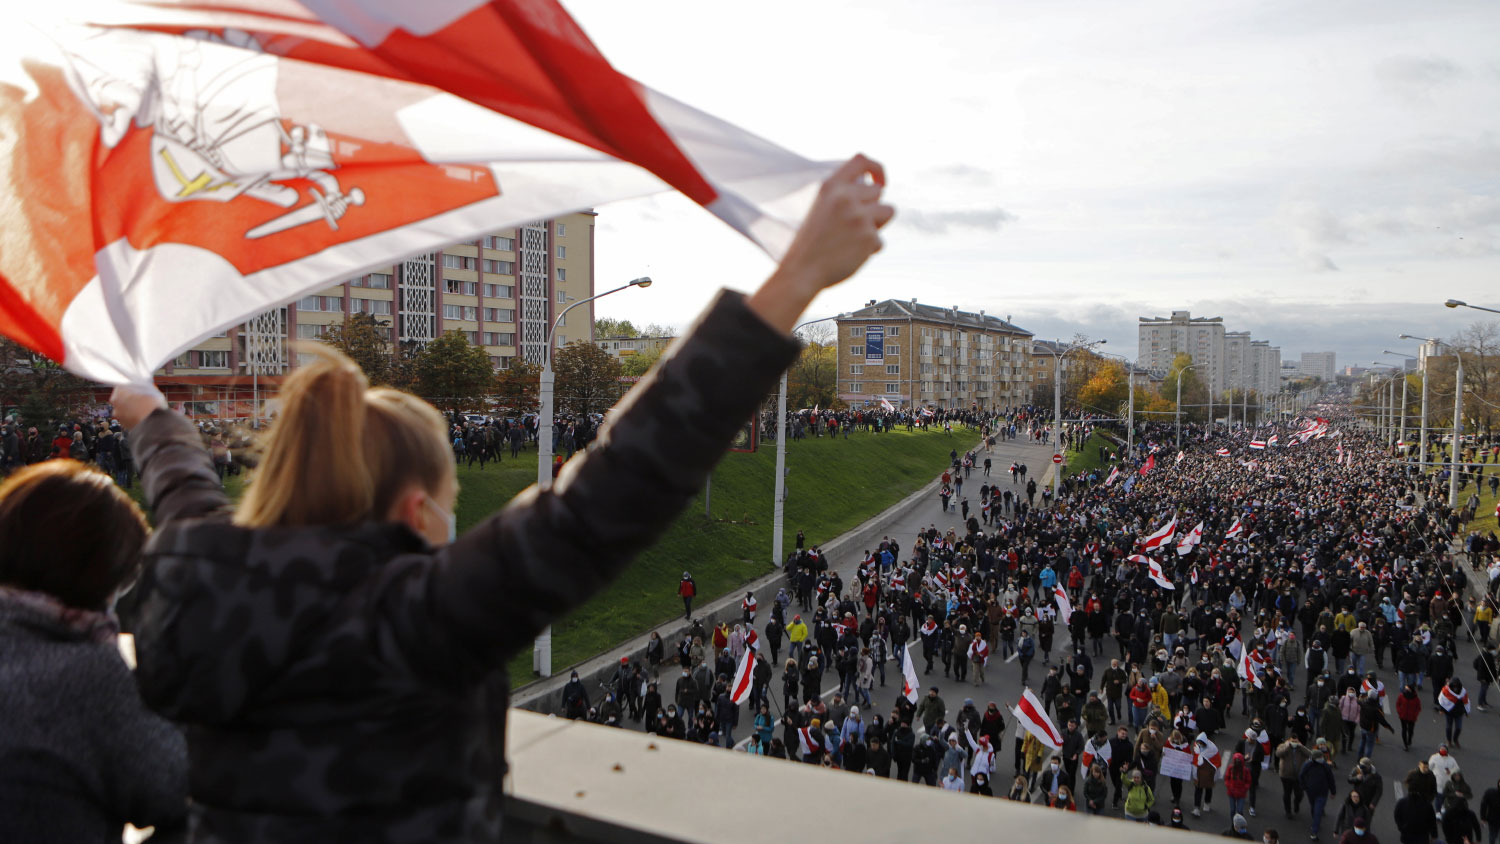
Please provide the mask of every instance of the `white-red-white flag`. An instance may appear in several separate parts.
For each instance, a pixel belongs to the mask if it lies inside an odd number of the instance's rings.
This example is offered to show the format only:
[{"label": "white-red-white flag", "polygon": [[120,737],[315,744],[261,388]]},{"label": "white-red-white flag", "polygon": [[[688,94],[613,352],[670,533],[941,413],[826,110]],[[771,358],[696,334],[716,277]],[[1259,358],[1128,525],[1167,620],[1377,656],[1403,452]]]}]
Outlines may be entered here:
[{"label": "white-red-white flag", "polygon": [[894,412],[895,410],[894,406],[886,399],[882,398],[880,402],[882,409],[888,412]]},{"label": "white-red-white flag", "polygon": [[1073,610],[1067,592],[1061,584],[1055,584],[1053,592],[1053,596],[1056,602],[1058,608],[1059,616],[1065,625],[1069,622]]},{"label": "white-red-white flag", "polygon": [[1096,759],[1107,764],[1112,760],[1112,750],[1107,739],[1096,745],[1094,739],[1090,738],[1085,744],[1081,757],[1082,768],[1088,770]]},{"label": "white-red-white flag", "polygon": [[753,687],[754,649],[747,647],[742,655],[731,684],[731,700],[736,704],[740,704],[747,700]]},{"label": "white-red-white flag", "polygon": [[1174,464],[1182,462],[1185,457],[1185,451],[1180,450],[1174,460]]},{"label": "white-red-white flag", "polygon": [[1225,448],[1219,448],[1216,452],[1217,455],[1222,456],[1229,456],[1231,452],[1227,447]]},{"label": "white-red-white flag", "polygon": [[1238,673],[1241,679],[1259,688],[1263,688],[1263,683],[1256,669],[1257,667],[1251,656],[1251,650],[1243,647],[1238,666]]},{"label": "white-red-white flag", "polygon": [[1158,561],[1147,558],[1148,574],[1151,580],[1158,584],[1162,588],[1175,591],[1175,587],[1167,577],[1159,562]]},{"label": "white-red-white flag", "polygon": [[1265,441],[1256,439],[1251,441],[1249,444],[1249,448],[1256,450],[1263,450],[1267,446]]},{"label": "white-red-white flag", "polygon": [[1104,484],[1107,487],[1112,485],[1117,480],[1120,475],[1119,468],[1117,467],[1113,467]]},{"label": "white-red-white flag", "polygon": [[902,667],[903,673],[903,688],[902,693],[913,705],[917,702],[919,695],[920,682],[912,653],[912,643],[907,643]]},{"label": "white-red-white flag", "polygon": [[1013,714],[1022,727],[1047,747],[1056,750],[1062,748],[1062,737],[1046,712],[1042,703],[1030,689],[1025,689],[1018,703],[1013,709]]},{"label": "white-red-white flag", "polygon": [[1240,536],[1243,531],[1243,524],[1241,519],[1237,517],[1229,529],[1225,534],[1226,539],[1234,538]]},{"label": "white-red-white flag", "polygon": [[1201,522],[1181,539],[1178,545],[1177,552],[1179,556],[1184,556],[1192,552],[1201,542],[1205,523]]},{"label": "white-red-white flag", "polygon": [[1471,711],[1467,690],[1455,694],[1449,685],[1445,685],[1439,694],[1439,704],[1446,711],[1452,711],[1457,707],[1461,706],[1465,714]]},{"label": "white-red-white flag", "polygon": [[1171,541],[1175,535],[1176,517],[1174,516],[1167,524],[1145,538],[1141,543],[1142,549],[1153,550]]},{"label": "white-red-white flag", "polygon": [[546,271],[563,247],[539,221],[607,202],[676,189],[777,257],[785,251],[819,183],[836,165],[810,161],[633,81],[613,68],[557,0],[443,0],[439,2],[328,0],[102,2],[31,5],[0,34],[0,171],[0,331],[94,381],[139,383],[190,346],[257,314],[371,270],[392,266],[414,284],[443,284],[434,250],[459,241],[481,250],[483,235],[520,226],[514,255],[464,267],[482,272],[493,262]]}]

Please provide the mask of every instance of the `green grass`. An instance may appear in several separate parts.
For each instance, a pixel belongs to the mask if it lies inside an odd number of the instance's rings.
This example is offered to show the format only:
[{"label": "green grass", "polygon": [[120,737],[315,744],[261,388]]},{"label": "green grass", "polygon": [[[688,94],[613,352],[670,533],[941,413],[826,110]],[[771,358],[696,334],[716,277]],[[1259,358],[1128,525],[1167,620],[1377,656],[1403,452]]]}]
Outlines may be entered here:
[{"label": "green grass", "polygon": [[[611,586],[553,627],[553,670],[585,660],[681,613],[681,603],[675,592],[683,569],[691,571],[700,590],[696,604],[703,605],[771,571],[775,444],[771,441],[752,454],[729,452],[715,470],[711,480],[712,519],[705,516],[703,494],[699,494],[655,546],[634,563]],[[960,427],[951,438],[938,431],[852,434],[848,440],[816,437],[787,443],[788,492],[785,516],[785,552],[792,551],[799,528],[810,545],[829,542],[937,477],[947,464],[950,450],[970,448],[978,433]],[[500,508],[536,478],[536,452],[483,469],[458,467],[461,492],[455,511],[461,532]],[[507,666],[512,684],[517,687],[533,680],[529,648]],[[226,488],[234,501],[245,491],[244,474],[227,478]],[[140,501],[141,489],[138,483],[131,492]]]},{"label": "green grass", "polygon": [[[652,549],[630,566],[610,587],[554,626],[553,670],[587,659],[682,613],[676,587],[683,569],[691,571],[698,586],[700,605],[730,592],[771,571],[775,444],[771,441],[752,454],[729,453],[716,469],[711,480],[712,521],[704,516],[704,498],[700,493]],[[949,451],[973,446],[971,433],[961,428],[951,438],[939,432],[854,433],[849,439],[812,438],[787,444],[788,492],[785,515],[785,551],[792,551],[799,528],[810,545],[830,541],[937,477],[947,464]],[[516,687],[533,680],[529,650],[512,661],[508,672]]]},{"label": "green grass", "polygon": [[1099,456],[1099,448],[1103,447],[1113,454],[1122,449],[1113,442],[1103,437],[1099,431],[1095,431],[1084,444],[1082,451],[1069,452],[1067,459],[1067,474],[1065,478],[1088,472],[1094,469],[1109,465],[1106,461],[1101,460]]}]

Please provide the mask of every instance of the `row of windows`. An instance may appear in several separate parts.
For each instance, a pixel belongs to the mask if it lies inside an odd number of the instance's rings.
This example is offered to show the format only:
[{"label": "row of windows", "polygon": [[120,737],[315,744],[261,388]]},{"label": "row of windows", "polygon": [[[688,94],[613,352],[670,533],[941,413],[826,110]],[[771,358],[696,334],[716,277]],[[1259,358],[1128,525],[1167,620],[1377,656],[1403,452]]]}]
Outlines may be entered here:
[{"label": "row of windows", "polygon": [[[849,375],[863,375],[865,366],[861,364],[851,364]],[[885,374],[890,375],[900,375],[900,368],[898,364],[885,365]]]},{"label": "row of windows", "polygon": [[174,359],[173,363],[174,367],[189,369],[229,369],[229,352],[225,350],[219,351],[194,351],[186,352]]},{"label": "row of windows", "polygon": [[378,289],[390,289],[392,282],[392,275],[388,273],[373,273],[350,280],[350,286]]},{"label": "row of windows", "polygon": [[[866,327],[862,326],[854,326],[850,328],[850,336],[856,338],[865,336]],[[900,326],[887,326],[884,333],[886,337],[900,337]]]},{"label": "row of windows", "polygon": [[514,242],[514,238],[509,237],[491,236],[487,236],[482,240],[484,247],[492,249],[513,251],[515,247]]},{"label": "row of windows", "polygon": [[[898,357],[901,353],[901,347],[898,345],[884,345],[884,357]],[[865,353],[865,345],[849,346],[849,355],[856,357],[863,357]]]},{"label": "row of windows", "polygon": [[[846,382],[848,392],[853,393],[864,393],[864,382]],[[900,394],[900,383],[886,382],[884,385],[884,393],[891,394]]]},{"label": "row of windows", "polygon": [[[486,307],[482,309],[473,306],[443,305],[443,319],[476,321],[482,312],[485,322],[511,323],[515,321],[515,309]],[[509,344],[490,343],[486,345],[507,345]]]},{"label": "row of windows", "polygon": [[298,301],[297,307],[298,311],[343,313],[343,298],[334,296],[307,296]]}]

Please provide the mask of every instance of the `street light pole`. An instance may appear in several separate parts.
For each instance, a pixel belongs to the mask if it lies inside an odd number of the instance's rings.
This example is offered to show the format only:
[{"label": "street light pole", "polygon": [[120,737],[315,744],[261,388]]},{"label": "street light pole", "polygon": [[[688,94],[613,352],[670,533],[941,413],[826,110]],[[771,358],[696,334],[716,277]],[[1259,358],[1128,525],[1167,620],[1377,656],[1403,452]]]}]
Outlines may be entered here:
[{"label": "street light pole", "polygon": [[1188,370],[1201,367],[1203,364],[1193,364],[1184,367],[1179,371],[1176,389],[1176,405],[1175,409],[1176,423],[1176,449],[1181,450],[1181,423],[1182,417],[1181,402],[1182,374]]},{"label": "street light pole", "polygon": [[[773,511],[773,532],[772,565],[777,568],[784,566],[784,513],[786,462],[787,416],[788,371],[784,371],[780,380],[778,396],[777,443],[775,469]],[[808,325],[839,318],[835,316],[806,321],[794,327],[792,332],[794,336],[798,330]],[[835,361],[837,358],[837,344],[839,340],[835,337]],[[839,375],[835,371],[835,387]],[[916,405],[913,400],[913,412]]]},{"label": "street light pole", "polygon": [[1462,397],[1464,372],[1462,359],[1455,348],[1455,356],[1457,361],[1455,386],[1453,436],[1450,457],[1449,507],[1456,510],[1458,506],[1458,471],[1463,425],[1462,417],[1463,407]]},{"label": "street light pole", "polygon": [[[539,386],[538,451],[537,489],[544,492],[550,489],[552,478],[551,468],[553,444],[552,440],[554,404],[554,373],[552,367],[551,348],[555,331],[569,310],[597,299],[632,287],[647,288],[653,283],[649,277],[641,277],[619,287],[574,302],[559,313],[545,335],[542,351],[542,369]],[[543,678],[551,676],[552,627],[549,623],[534,641],[533,656],[533,671]]]}]

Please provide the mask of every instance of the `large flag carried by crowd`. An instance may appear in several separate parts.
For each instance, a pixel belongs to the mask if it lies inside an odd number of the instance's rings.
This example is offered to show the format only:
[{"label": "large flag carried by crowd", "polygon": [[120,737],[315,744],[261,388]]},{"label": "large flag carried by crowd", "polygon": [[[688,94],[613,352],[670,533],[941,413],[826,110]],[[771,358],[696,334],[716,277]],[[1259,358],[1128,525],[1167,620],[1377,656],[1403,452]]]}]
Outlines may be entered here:
[{"label": "large flag carried by crowd", "polygon": [[12,138],[0,158],[0,332],[44,353],[77,374],[105,382],[145,382],[157,367],[203,338],[336,281],[492,231],[617,200],[675,188],[777,257],[784,251],[829,165],[810,161],[620,75],[555,0],[449,0],[439,3],[336,0],[213,0],[181,5],[120,0],[108,4],[35,4],[0,32],[0,137]]}]

